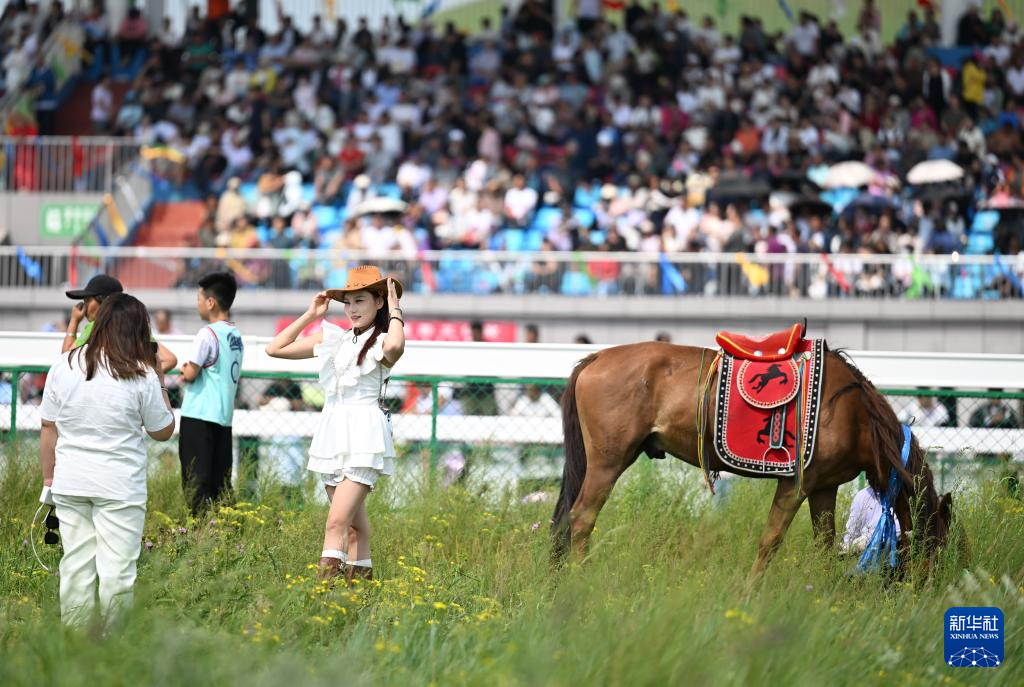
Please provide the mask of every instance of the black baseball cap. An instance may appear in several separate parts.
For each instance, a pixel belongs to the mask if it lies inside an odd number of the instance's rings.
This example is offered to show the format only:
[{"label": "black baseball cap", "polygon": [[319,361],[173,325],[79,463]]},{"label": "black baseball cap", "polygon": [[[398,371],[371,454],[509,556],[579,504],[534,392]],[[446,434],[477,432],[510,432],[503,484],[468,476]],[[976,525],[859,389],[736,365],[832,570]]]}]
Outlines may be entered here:
[{"label": "black baseball cap", "polygon": [[81,300],[87,297],[103,297],[124,291],[122,284],[115,278],[105,274],[100,274],[91,278],[84,289],[76,290],[66,291],[66,296],[74,300]]}]

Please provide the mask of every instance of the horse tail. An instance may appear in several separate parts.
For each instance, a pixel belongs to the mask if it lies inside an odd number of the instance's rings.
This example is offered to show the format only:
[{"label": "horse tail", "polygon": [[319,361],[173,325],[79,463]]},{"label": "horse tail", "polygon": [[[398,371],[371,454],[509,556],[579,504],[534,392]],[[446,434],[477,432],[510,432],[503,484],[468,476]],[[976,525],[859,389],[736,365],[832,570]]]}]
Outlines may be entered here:
[{"label": "horse tail", "polygon": [[571,525],[569,515],[582,487],[586,473],[587,459],[576,399],[576,382],[581,372],[595,360],[598,354],[594,353],[581,360],[575,367],[569,379],[561,400],[562,411],[565,459],[560,492],[552,519],[552,557],[555,562],[560,562],[568,552],[571,541]]},{"label": "horse tail", "polygon": [[905,493],[914,493],[914,475],[924,467],[924,457],[915,439],[912,440],[912,451],[906,467],[902,463],[903,434],[901,424],[890,404],[869,379],[868,380],[843,350],[832,351],[853,375],[854,380],[837,390],[828,401],[832,406],[840,396],[852,391],[857,391],[864,409],[868,416],[868,425],[870,429],[875,463],[874,474],[868,474],[868,482],[880,493],[884,493],[888,480],[889,467],[895,470],[906,488]]}]

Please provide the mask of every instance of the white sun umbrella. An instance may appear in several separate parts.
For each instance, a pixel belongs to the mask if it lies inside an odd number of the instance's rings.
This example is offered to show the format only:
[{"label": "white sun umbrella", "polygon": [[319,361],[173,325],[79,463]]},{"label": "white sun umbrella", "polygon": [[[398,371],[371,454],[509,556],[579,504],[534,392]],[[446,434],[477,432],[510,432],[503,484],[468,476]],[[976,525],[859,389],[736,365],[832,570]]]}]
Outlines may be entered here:
[{"label": "white sun umbrella", "polygon": [[913,185],[918,185],[956,181],[964,177],[964,168],[949,160],[943,159],[921,161],[909,170],[906,180]]},{"label": "white sun umbrella", "polygon": [[876,175],[875,170],[865,163],[857,161],[846,161],[835,164],[828,169],[823,184],[824,188],[857,188],[868,185],[873,181]]},{"label": "white sun umbrella", "polygon": [[362,201],[355,209],[355,214],[359,216],[371,214],[404,213],[407,208],[407,203],[401,200],[388,197],[379,196]]}]

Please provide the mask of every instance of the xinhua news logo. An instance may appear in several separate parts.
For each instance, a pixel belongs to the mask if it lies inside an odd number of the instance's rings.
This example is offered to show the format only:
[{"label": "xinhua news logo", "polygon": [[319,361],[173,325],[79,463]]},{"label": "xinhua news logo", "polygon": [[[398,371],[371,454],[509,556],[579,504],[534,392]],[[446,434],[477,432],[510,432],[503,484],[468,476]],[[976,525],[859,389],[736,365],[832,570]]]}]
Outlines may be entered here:
[{"label": "xinhua news logo", "polygon": [[998,607],[952,607],[945,612],[944,658],[947,665],[954,667],[998,667],[1004,662],[1004,614]]}]

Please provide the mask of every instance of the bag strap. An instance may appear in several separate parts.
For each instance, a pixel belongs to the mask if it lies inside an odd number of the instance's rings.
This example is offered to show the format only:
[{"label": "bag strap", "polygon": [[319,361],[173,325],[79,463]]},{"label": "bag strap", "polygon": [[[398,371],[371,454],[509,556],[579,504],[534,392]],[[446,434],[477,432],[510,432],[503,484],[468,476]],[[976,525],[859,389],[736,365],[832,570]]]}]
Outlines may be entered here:
[{"label": "bag strap", "polygon": [[387,381],[384,380],[383,375],[383,369],[384,367],[382,363],[378,363],[379,371],[378,402],[379,407],[387,414],[390,416],[390,412],[386,408],[384,402],[384,395],[387,389],[387,384],[390,380],[390,375]]}]

